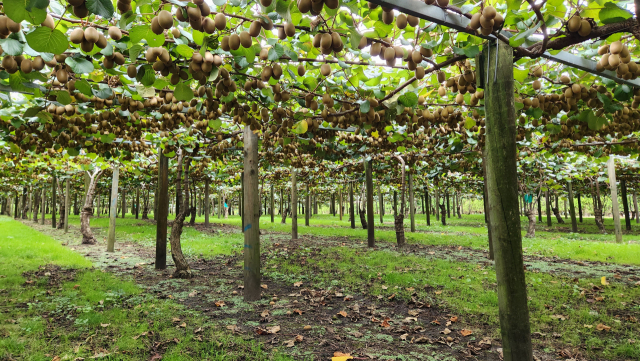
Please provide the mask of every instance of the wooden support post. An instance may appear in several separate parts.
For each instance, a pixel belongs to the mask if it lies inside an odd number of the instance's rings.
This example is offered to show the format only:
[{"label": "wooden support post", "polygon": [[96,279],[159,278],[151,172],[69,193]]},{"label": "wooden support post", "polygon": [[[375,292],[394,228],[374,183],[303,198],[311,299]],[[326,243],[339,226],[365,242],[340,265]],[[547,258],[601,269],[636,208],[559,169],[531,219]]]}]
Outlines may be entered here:
[{"label": "wooden support post", "polygon": [[638,209],[637,192],[634,188],[633,197],[634,207],[635,213],[635,217],[636,223],[640,223],[640,213]]},{"label": "wooden support post", "polygon": [[615,159],[613,155],[611,155],[608,164],[608,173],[610,184],[612,205],[612,209],[614,224],[616,240],[617,244],[622,242],[622,237],[620,219],[620,214],[618,201],[617,190],[616,178],[615,167]]},{"label": "wooden support post", "polygon": [[447,218],[451,218],[450,207],[450,200],[449,193],[448,190],[445,194],[446,200],[446,204]]},{"label": "wooden support post", "polygon": [[[241,174],[241,187],[239,204],[238,205],[239,215],[241,218],[241,229],[244,233],[245,226],[244,207],[244,200],[245,186],[244,177],[245,173],[244,170]],[[259,203],[259,198],[258,201]]]},{"label": "wooden support post", "polygon": [[249,126],[245,126],[243,139],[244,143],[244,172],[243,217],[245,225],[243,229],[244,235],[244,300],[248,302],[259,300],[261,296],[261,289],[260,284],[261,278],[259,221],[260,217],[259,168],[258,149],[258,136],[252,132]]},{"label": "wooden support post", "polygon": [[572,227],[572,232],[576,233],[578,232],[576,215],[575,210],[573,192],[572,186],[572,182],[570,181],[567,183],[568,187],[569,209],[571,219]]},{"label": "wooden support post", "polygon": [[297,209],[298,205],[297,192],[296,175],[296,171],[292,166],[291,171],[291,207],[290,205],[291,210],[292,230],[292,240],[297,240],[298,238],[297,215],[298,211]]},{"label": "wooden support post", "polygon": [[138,187],[136,187],[136,198],[135,205],[136,203],[135,210],[135,218],[138,219],[139,219],[140,200],[140,188]]},{"label": "wooden support post", "polygon": [[550,227],[552,226],[551,215],[551,208],[549,191],[548,189],[545,193],[546,200],[545,202],[546,206],[547,226]]},{"label": "wooden support post", "polygon": [[119,175],[119,167],[114,164],[112,179],[111,198],[111,202],[110,217],[108,234],[107,243],[107,252],[114,252],[115,236],[115,231],[117,212],[118,187]]},{"label": "wooden support post", "polygon": [[340,221],[342,221],[343,215],[343,191],[344,190],[340,189],[339,198],[339,213]]},{"label": "wooden support post", "polygon": [[[56,195],[57,187],[57,177],[54,175],[52,175],[52,186],[51,207],[51,212],[52,216],[51,218],[52,228],[56,229],[56,213],[57,199]],[[16,196],[16,219],[17,217],[17,204],[18,198],[16,194]]]},{"label": "wooden support post", "polygon": [[[485,90],[486,131],[487,185],[493,244],[496,259],[495,264],[496,269],[500,324],[504,361],[532,361],[533,357],[523,258],[520,217],[518,215],[518,188],[516,133],[516,115],[514,94],[513,49],[508,44],[492,41],[485,45],[482,56],[476,62],[480,80],[488,79],[483,86]],[[489,74],[481,73],[488,66]]]},{"label": "wooden support post", "polygon": [[394,218],[398,215],[397,208],[397,192],[398,191],[394,190],[393,197],[393,204],[394,214]]},{"label": "wooden support post", "polygon": [[209,226],[209,218],[211,210],[210,209],[210,181],[208,177],[206,177],[205,180],[205,193],[204,204],[205,226]]},{"label": "wooden support post", "polygon": [[431,214],[430,207],[430,199],[427,187],[425,185],[424,190],[425,198],[426,218],[427,226],[430,226],[430,212]]},{"label": "wooden support post", "polygon": [[578,202],[578,206],[579,222],[582,223],[583,221],[583,215],[581,201],[581,193],[578,193],[577,196]]},{"label": "wooden support post", "polygon": [[629,208],[628,204],[627,193],[626,180],[621,180],[621,191],[622,195],[623,211],[625,219],[625,227],[627,231],[631,231],[631,221],[629,213]]},{"label": "wooden support post", "polygon": [[309,226],[309,220],[311,212],[310,213],[311,205],[309,183],[307,180],[306,185],[306,194],[304,207],[305,221],[305,226]]},{"label": "wooden support post", "polygon": [[383,215],[384,217],[383,198],[383,194],[382,194],[380,185],[378,183],[377,189],[379,204],[379,213],[380,223],[383,224],[384,222]]},{"label": "wooden support post", "polygon": [[487,165],[487,161],[486,146],[483,150],[483,160],[482,158],[483,176],[484,180],[483,185],[483,202],[485,218],[485,222],[487,226],[488,232],[488,237],[489,259],[494,261],[495,257],[493,243],[492,231],[491,222],[491,216],[489,198],[487,185],[488,181]]},{"label": "wooden support post", "polygon": [[350,206],[350,216],[351,228],[355,230],[355,222],[354,201],[353,186],[353,182],[350,182],[349,186]]},{"label": "wooden support post", "polygon": [[271,223],[274,223],[275,212],[274,208],[275,204],[274,199],[274,185],[275,184],[271,183],[270,188],[270,209]]},{"label": "wooden support post", "polygon": [[124,219],[126,215],[126,191],[123,183],[121,199],[122,201],[121,208],[122,206],[122,218]]},{"label": "wooden support post", "polygon": [[413,181],[413,176],[410,172],[407,177],[408,178],[409,198],[410,223],[410,230],[411,232],[415,232],[415,208],[414,204],[415,200],[414,198]]},{"label": "wooden support post", "polygon": [[372,170],[372,164],[370,160],[365,160],[364,166],[365,166],[366,193],[366,199],[367,225],[367,229],[368,247],[375,247],[375,241],[374,208],[373,193]]},{"label": "wooden support post", "polygon": [[65,182],[65,194],[64,225],[64,233],[68,233],[68,219],[71,212],[70,211],[70,180],[68,177]]},{"label": "wooden support post", "polygon": [[43,185],[43,187],[41,193],[41,215],[40,224],[43,225],[45,224],[46,204],[46,186]]}]

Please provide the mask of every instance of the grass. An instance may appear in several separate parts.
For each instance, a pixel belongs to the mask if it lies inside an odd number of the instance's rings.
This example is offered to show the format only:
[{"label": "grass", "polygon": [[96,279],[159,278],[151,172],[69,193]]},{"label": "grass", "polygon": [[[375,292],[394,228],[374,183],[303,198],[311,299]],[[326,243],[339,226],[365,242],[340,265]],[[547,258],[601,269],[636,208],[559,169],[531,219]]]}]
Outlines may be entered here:
[{"label": "grass", "polygon": [[[0,316],[0,359],[15,360],[49,361],[56,356],[63,360],[96,357],[111,360],[133,360],[148,359],[156,353],[161,354],[163,360],[291,360],[288,356],[263,350],[258,343],[228,334],[199,315],[170,300],[159,300],[129,280],[123,280],[109,273],[91,268],[91,263],[80,255],[64,247],[57,241],[6,217],[0,217],[0,274],[5,277],[0,278],[2,312]],[[61,283],[52,283],[57,278]]]}]

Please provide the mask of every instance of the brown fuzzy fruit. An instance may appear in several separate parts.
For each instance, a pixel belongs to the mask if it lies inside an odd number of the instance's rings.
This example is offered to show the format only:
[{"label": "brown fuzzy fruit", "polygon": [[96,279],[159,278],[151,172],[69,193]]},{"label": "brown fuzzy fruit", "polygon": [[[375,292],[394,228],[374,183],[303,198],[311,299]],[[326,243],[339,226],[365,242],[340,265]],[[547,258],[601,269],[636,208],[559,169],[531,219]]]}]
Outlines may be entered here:
[{"label": "brown fuzzy fruit", "polygon": [[576,15],[575,15],[571,17],[567,23],[567,29],[571,32],[576,32],[581,29],[580,28],[581,24],[581,20],[580,16]]},{"label": "brown fuzzy fruit", "polygon": [[299,76],[304,76],[306,72],[306,70],[304,65],[302,62],[298,65],[297,72]]},{"label": "brown fuzzy fruit", "polygon": [[259,21],[253,21],[249,29],[249,34],[252,36],[250,37],[255,37],[259,36],[262,27]]},{"label": "brown fuzzy fruit", "polygon": [[404,14],[399,14],[397,18],[396,19],[396,26],[400,29],[405,29],[408,23],[407,18],[408,17]]},{"label": "brown fuzzy fruit", "polygon": [[490,19],[491,20],[495,18],[497,13],[496,9],[492,6],[487,6],[483,9],[482,14],[486,19]]},{"label": "brown fuzzy fruit", "polygon": [[240,46],[240,38],[237,33],[236,35],[235,33],[229,36],[229,46],[231,50],[237,50]]},{"label": "brown fuzzy fruit", "polygon": [[410,15],[408,15],[407,18],[409,25],[413,27],[417,26],[419,23],[420,18]]},{"label": "brown fuzzy fruit", "polygon": [[295,34],[295,25],[294,27],[293,23],[285,23],[284,26],[284,30],[287,37],[293,37]]},{"label": "brown fuzzy fruit", "polygon": [[220,13],[219,13],[215,15],[214,19],[215,25],[218,30],[224,30],[226,26],[226,18],[224,14]]},{"label": "brown fuzzy fruit", "polygon": [[80,44],[84,39],[84,31],[80,28],[75,28],[69,35],[69,39],[72,43],[76,44]]},{"label": "brown fuzzy fruit", "polygon": [[382,22],[388,25],[394,22],[394,17],[393,12],[389,11],[390,12],[384,12],[383,10],[382,15]]},{"label": "brown fuzzy fruit", "polygon": [[311,0],[298,0],[297,3],[298,8],[300,12],[304,14],[305,13],[309,12],[311,9],[312,4]]},{"label": "brown fuzzy fruit", "polygon": [[579,35],[584,37],[588,36],[591,32],[592,27],[588,20],[582,20],[581,23],[580,28],[578,32]]},{"label": "brown fuzzy fruit", "polygon": [[248,32],[244,31],[242,32],[241,32],[239,36],[240,38],[240,43],[244,48],[248,48],[251,47],[252,43],[252,39],[250,34]]},{"label": "brown fuzzy fruit", "polygon": [[114,40],[119,40],[122,38],[122,34],[121,30],[117,27],[116,26],[112,26],[108,28],[108,35]]},{"label": "brown fuzzy fruit", "polygon": [[330,75],[331,73],[331,68],[329,64],[326,63],[322,65],[320,69],[321,70],[321,74],[326,77]]},{"label": "brown fuzzy fruit", "polygon": [[163,10],[159,12],[157,17],[159,25],[164,29],[170,29],[173,25],[173,17],[169,11]]},{"label": "brown fuzzy fruit", "polygon": [[94,28],[93,27],[89,27],[85,29],[84,33],[84,37],[88,42],[95,43],[99,40],[99,35],[98,31]]}]

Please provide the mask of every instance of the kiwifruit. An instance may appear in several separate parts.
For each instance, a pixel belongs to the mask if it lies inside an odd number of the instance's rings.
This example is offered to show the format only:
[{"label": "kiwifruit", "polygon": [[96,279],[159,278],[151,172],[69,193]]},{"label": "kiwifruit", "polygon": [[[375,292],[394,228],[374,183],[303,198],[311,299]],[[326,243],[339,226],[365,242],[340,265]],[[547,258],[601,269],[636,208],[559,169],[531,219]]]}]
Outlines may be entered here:
[{"label": "kiwifruit", "polygon": [[420,54],[424,57],[430,57],[434,54],[433,53],[432,49],[428,49],[423,47],[420,47],[419,50]]},{"label": "kiwifruit", "polygon": [[179,38],[181,35],[181,33],[179,29],[177,28],[173,28],[171,32],[174,39]]},{"label": "kiwifruit", "polygon": [[80,45],[80,48],[85,52],[91,52],[94,48],[94,43],[90,42],[85,39],[83,39]]},{"label": "kiwifruit", "polygon": [[25,59],[21,62],[20,67],[23,73],[27,74],[31,72],[32,70],[33,69],[31,60],[27,59]]},{"label": "kiwifruit", "polygon": [[329,64],[325,63],[321,66],[320,71],[321,69],[321,74],[326,77],[330,75],[331,73],[331,68]]},{"label": "kiwifruit", "polygon": [[51,15],[49,14],[47,14],[44,21],[40,24],[43,26],[50,27],[48,28],[54,29],[55,25],[55,23]]},{"label": "kiwifruit", "polygon": [[621,42],[619,41],[615,41],[610,45],[609,50],[611,54],[615,54],[617,55],[621,53],[623,48],[623,46]]},{"label": "kiwifruit", "polygon": [[393,48],[395,52],[395,58],[403,58],[405,53],[405,49],[401,46],[394,46]]},{"label": "kiwifruit", "polygon": [[203,17],[208,17],[211,13],[211,11],[209,5],[205,2],[201,3],[203,4],[198,5],[199,8]]},{"label": "kiwifruit", "polygon": [[562,75],[560,79],[562,83],[567,84],[569,84],[571,82],[571,78],[567,75]]},{"label": "kiwifruit", "polygon": [[216,54],[214,55],[213,56],[213,64],[217,67],[221,66],[223,62],[223,58]]},{"label": "kiwifruit", "polygon": [[362,49],[366,47],[368,45],[368,41],[366,36],[362,36],[358,44],[358,49]]},{"label": "kiwifruit", "polygon": [[272,67],[270,66],[265,66],[262,71],[261,74],[261,80],[267,82],[271,78],[272,74]]},{"label": "kiwifruit", "polygon": [[85,2],[85,0],[70,0],[68,1],[69,5],[74,6],[80,6],[84,4]]},{"label": "kiwifruit", "polygon": [[127,12],[132,10],[131,4],[130,2],[118,1],[116,7],[117,5],[118,10],[123,14]]},{"label": "kiwifruit", "polygon": [[246,31],[242,31],[239,36],[241,45],[245,48],[247,48],[251,47],[252,43],[252,39],[250,34]]},{"label": "kiwifruit", "polygon": [[494,19],[497,13],[496,9],[492,6],[487,6],[483,9],[482,14],[485,18],[490,20]]},{"label": "kiwifruit", "polygon": [[481,16],[480,19],[480,24],[482,28],[485,28],[492,29],[494,24],[494,20],[493,19],[489,19],[483,16]]},{"label": "kiwifruit", "polygon": [[535,90],[539,90],[541,87],[541,82],[539,80],[535,80],[532,84],[533,89]]},{"label": "kiwifruit", "polygon": [[338,8],[339,4],[339,0],[324,0],[324,4],[330,9],[334,10]]},{"label": "kiwifruit", "polygon": [[271,5],[272,1],[273,0],[260,0],[260,2],[263,7],[267,7]]},{"label": "kiwifruit", "polygon": [[396,52],[394,48],[392,47],[387,47],[384,52],[384,59],[388,61],[389,61],[396,58]]},{"label": "kiwifruit", "polygon": [[543,71],[541,66],[538,65],[533,67],[532,72],[534,76],[539,78],[543,75]]},{"label": "kiwifruit", "polygon": [[21,29],[21,24],[14,21],[11,18],[7,17],[7,28],[10,32],[15,33],[20,31]]},{"label": "kiwifruit", "polygon": [[108,43],[106,37],[101,33],[99,33],[99,37],[97,42],[94,44],[103,50],[107,45]]},{"label": "kiwifruit", "polygon": [[45,64],[43,60],[39,55],[32,60],[32,65],[34,70],[39,71],[43,69],[45,65]]},{"label": "kiwifruit", "polygon": [[72,43],[76,44],[80,44],[83,41],[84,37],[84,31],[80,28],[75,28],[69,35],[69,39]]},{"label": "kiwifruit", "polygon": [[413,51],[411,54],[411,58],[414,63],[419,64],[421,63],[423,58],[421,52],[419,51]]},{"label": "kiwifruit", "polygon": [[202,20],[201,25],[202,23],[202,29],[208,34],[212,34],[214,33],[216,29],[215,25],[214,20],[209,17],[203,17]]},{"label": "kiwifruit", "polygon": [[283,40],[287,38],[287,36],[285,32],[284,27],[278,27],[277,31],[277,35],[279,39]]},{"label": "kiwifruit", "polygon": [[297,70],[298,75],[300,76],[304,76],[306,72],[306,71],[305,67],[303,63],[299,63]]},{"label": "kiwifruit", "polygon": [[[224,36],[220,42],[220,47],[225,51],[229,51],[230,49],[230,37],[228,36]],[[239,43],[239,38],[238,41]]]},{"label": "kiwifruit", "polygon": [[440,97],[444,97],[445,96],[447,92],[446,93],[446,88],[442,86],[440,86],[438,90],[438,93]]},{"label": "kiwifruit", "polygon": [[387,12],[383,11],[382,14],[382,22],[388,25],[394,22],[394,17],[393,12]]},{"label": "kiwifruit", "polygon": [[[89,15],[89,11],[84,3],[83,5],[79,6],[73,7],[73,12],[76,17],[81,18],[81,19],[86,17]],[[131,10],[130,4],[129,6],[129,10]]]},{"label": "kiwifruit", "polygon": [[414,27],[418,25],[420,19],[417,17],[411,15],[407,15],[407,19],[410,26]]},{"label": "kiwifruit", "polygon": [[7,71],[16,69],[17,70],[18,65],[13,56],[5,56],[2,61],[2,65]]},{"label": "kiwifruit", "polygon": [[94,28],[93,27],[89,27],[84,30],[84,37],[88,42],[95,43],[99,40],[99,35],[98,31]]},{"label": "kiwifruit", "polygon": [[272,68],[272,77],[277,80],[282,76],[282,70],[281,66],[277,63],[275,63]]},{"label": "kiwifruit", "polygon": [[376,56],[380,55],[382,47],[382,44],[378,42],[376,42],[372,44],[370,50],[370,55],[372,56]]},{"label": "kiwifruit", "polygon": [[321,39],[320,44],[321,48],[326,49],[330,49],[332,45],[332,35],[328,33],[323,33]]},{"label": "kiwifruit", "polygon": [[297,3],[298,8],[300,12],[304,14],[305,13],[309,12],[311,9],[311,0],[298,0]]},{"label": "kiwifruit", "polygon": [[614,68],[614,69],[619,66],[620,62],[621,64],[620,56],[615,54],[611,54],[608,59],[608,64],[609,62],[610,67]]},{"label": "kiwifruit", "polygon": [[313,44],[314,48],[318,48],[321,46],[321,42],[323,34],[322,33],[318,33],[313,37],[312,42],[312,46]]},{"label": "kiwifruit", "polygon": [[581,20],[580,16],[576,15],[575,15],[571,17],[567,23],[567,29],[571,32],[576,32],[580,30],[581,24]]},{"label": "kiwifruit", "polygon": [[259,58],[264,61],[268,59],[268,53],[269,49],[267,48],[261,48],[259,55]]},{"label": "kiwifruit", "polygon": [[56,77],[59,82],[63,84],[67,82],[68,80],[68,73],[65,69],[61,68],[56,73]]},{"label": "kiwifruit", "polygon": [[293,37],[295,34],[295,27],[293,23],[285,23],[284,26],[284,30],[287,37]]},{"label": "kiwifruit", "polygon": [[262,28],[266,30],[272,30],[274,26],[273,22],[270,18],[267,17],[263,18],[259,18]]},{"label": "kiwifruit", "polygon": [[609,64],[608,59],[611,54],[607,52],[608,53],[603,54],[601,58],[600,59],[599,63],[603,65],[601,66],[608,67]]},{"label": "kiwifruit", "polygon": [[311,9],[310,11],[311,15],[316,16],[320,14],[322,12],[324,3],[323,1],[314,1],[312,0],[311,3]]},{"label": "kiwifruit", "polygon": [[494,29],[497,29],[501,27],[504,22],[504,17],[499,13],[497,13],[493,20],[494,20]]},{"label": "kiwifruit", "polygon": [[158,24],[163,28],[166,29],[170,29],[173,25],[173,17],[170,12],[165,10],[161,10],[158,14],[157,16],[158,20]]},{"label": "kiwifruit", "polygon": [[441,7],[447,7],[449,4],[449,0],[437,0],[437,5]]},{"label": "kiwifruit", "polygon": [[240,47],[240,43],[241,39],[240,39],[239,35],[234,33],[229,36],[229,48],[232,50],[236,50]]},{"label": "kiwifruit", "polygon": [[581,23],[580,28],[578,32],[579,35],[584,37],[589,35],[591,32],[591,24],[586,20],[582,20]]},{"label": "kiwifruit", "polygon": [[417,66],[415,70],[415,77],[419,80],[423,79],[425,75],[425,71],[423,67],[421,66]]},{"label": "kiwifruit", "polygon": [[331,35],[332,39],[332,46],[331,44],[332,49],[336,52],[338,52],[342,50],[343,44],[342,40],[340,36],[337,32],[333,32]]},{"label": "kiwifruit", "polygon": [[574,94],[580,94],[582,90],[580,84],[576,83],[572,84],[571,88]]},{"label": "kiwifruit", "polygon": [[119,40],[122,38],[122,34],[121,30],[117,27],[116,26],[112,26],[108,28],[108,35],[114,40]]},{"label": "kiwifruit", "polygon": [[440,71],[437,74],[437,79],[439,83],[442,83],[446,80],[446,76],[444,72]]},{"label": "kiwifruit", "polygon": [[486,36],[490,35],[493,31],[493,27],[487,27],[489,28],[481,27],[480,29],[480,33],[485,36]]},{"label": "kiwifruit", "polygon": [[407,20],[407,16],[404,14],[402,13],[398,15],[396,19],[396,26],[400,29],[405,29],[407,25],[408,21]]},{"label": "kiwifruit", "polygon": [[252,36],[250,37],[255,37],[259,36],[260,32],[262,27],[259,21],[258,22],[257,20],[252,22],[249,29],[249,34]]},{"label": "kiwifruit", "polygon": [[189,20],[195,19],[196,20],[200,20],[200,19],[202,15],[200,9],[196,7],[187,7],[187,13]]},{"label": "kiwifruit", "polygon": [[103,65],[105,69],[112,69],[114,66],[114,62],[112,58],[108,57],[105,56],[103,59]]}]

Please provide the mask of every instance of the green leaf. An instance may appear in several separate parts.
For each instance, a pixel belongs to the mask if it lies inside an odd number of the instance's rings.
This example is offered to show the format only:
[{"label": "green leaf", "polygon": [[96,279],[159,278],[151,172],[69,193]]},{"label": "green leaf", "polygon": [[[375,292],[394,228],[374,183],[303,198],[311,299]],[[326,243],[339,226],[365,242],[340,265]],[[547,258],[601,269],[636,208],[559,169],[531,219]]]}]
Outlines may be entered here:
[{"label": "green leaf", "polygon": [[174,97],[179,100],[182,101],[188,101],[192,99],[193,97],[193,91],[190,86],[188,82],[182,82],[178,84],[177,84],[174,91]]},{"label": "green leaf", "polygon": [[179,44],[175,49],[176,52],[184,57],[188,59],[192,57],[194,52],[189,46],[184,44]]},{"label": "green leaf", "polygon": [[415,93],[411,92],[407,92],[398,98],[398,103],[406,107],[410,108],[415,107],[418,103],[418,97]]},{"label": "green leaf", "polygon": [[156,79],[155,75],[155,71],[153,69],[151,65],[145,65],[140,68],[139,68],[137,73],[136,75],[136,79],[146,86],[150,86],[153,85]]},{"label": "green leaf", "polygon": [[105,19],[111,19],[115,11],[113,4],[110,0],[86,0],[85,4],[88,10],[92,13],[100,16]]},{"label": "green leaf", "polygon": [[36,51],[56,54],[61,54],[68,49],[68,40],[65,34],[58,30],[42,26],[27,34],[26,38],[28,45]]},{"label": "green leaf", "polygon": [[296,123],[295,123],[291,131],[296,134],[302,134],[306,133],[308,129],[308,125],[306,121],[307,120],[302,120]]},{"label": "green leaf", "polygon": [[474,127],[476,125],[476,121],[472,118],[471,117],[467,117],[465,121],[465,127],[466,129],[470,129]]},{"label": "green leaf", "polygon": [[3,8],[6,15],[15,22],[19,23],[25,20],[34,25],[40,25],[45,19],[48,12],[44,9],[35,7],[34,9],[32,6],[31,11],[27,11],[27,3],[31,0],[5,0],[3,3]]},{"label": "green leaf", "polygon": [[527,37],[531,36],[541,25],[543,23],[539,22],[533,27],[523,32],[518,33],[516,36],[510,38],[509,41],[510,46],[514,47],[518,47],[522,45],[525,41]]},{"label": "green leaf", "polygon": [[79,91],[85,95],[90,97],[93,96],[92,89],[90,85],[87,80],[82,79],[78,79],[75,83],[75,89]]},{"label": "green leaf", "polygon": [[600,21],[604,24],[609,24],[623,21],[632,17],[633,15],[628,11],[620,7],[613,2],[607,2],[601,10],[600,9],[599,15]]},{"label": "green leaf", "polygon": [[219,74],[219,70],[217,67],[213,66],[209,76],[208,81],[213,81],[217,78]]},{"label": "green leaf", "polygon": [[139,43],[142,39],[146,40],[149,46],[154,47],[158,47],[163,45],[165,41],[164,34],[156,35],[151,29],[150,25],[140,25],[132,28],[129,32],[129,36],[132,43]]},{"label": "green leaf", "polygon": [[93,63],[83,58],[79,57],[76,58],[72,57],[67,57],[65,61],[66,64],[69,65],[74,73],[82,74],[83,73],[91,73],[94,69]]},{"label": "green leaf", "polygon": [[212,0],[215,5],[218,6],[222,6],[226,4],[227,0]]},{"label": "green leaf", "polygon": [[284,49],[281,44],[276,43],[273,47],[269,49],[268,56],[268,60],[273,61],[277,60],[284,55]]},{"label": "green leaf", "polygon": [[67,154],[74,157],[79,155],[80,153],[76,148],[68,147],[70,148],[66,148]]},{"label": "green leaf", "polygon": [[623,85],[620,85],[615,88],[613,93],[616,100],[621,101],[626,101],[630,100],[633,94],[630,87],[625,84],[621,84]]},{"label": "green leaf", "polygon": [[22,43],[15,39],[11,38],[8,38],[0,40],[0,45],[4,51],[5,54],[14,56],[21,55],[22,55],[24,51],[23,49],[24,47]]},{"label": "green leaf", "polygon": [[307,89],[311,90],[315,89],[317,85],[317,81],[315,78],[308,76],[303,80],[303,84]]},{"label": "green leaf", "polygon": [[461,48],[453,47],[453,52],[456,54],[461,55],[465,55],[470,58],[474,58],[476,55],[480,53],[480,49],[478,45],[474,45],[472,46],[468,46]]},{"label": "green leaf", "polygon": [[56,101],[64,105],[70,104],[72,101],[72,100],[68,91],[64,90],[59,90],[61,91],[57,91],[56,96]]},{"label": "green leaf", "polygon": [[208,122],[208,124],[209,128],[210,128],[217,131],[220,127],[221,127],[222,123],[221,119],[210,119]]},{"label": "green leaf", "polygon": [[108,133],[110,134],[102,135],[100,137],[100,141],[107,144],[111,143],[116,139],[116,135],[112,133]]},{"label": "green leaf", "polygon": [[407,151],[406,150],[406,147],[402,146],[398,146],[400,147],[397,147],[397,151],[402,153],[403,152]]},{"label": "green leaf", "polygon": [[360,104],[360,112],[363,113],[368,113],[370,110],[370,102],[367,100]]},{"label": "green leaf", "polygon": [[611,100],[605,95],[601,93],[598,92],[597,95],[598,99],[604,104],[604,109],[606,113],[614,113],[619,110],[622,110],[623,108],[621,105],[617,104],[613,104]]},{"label": "green leaf", "polygon": [[103,88],[97,91],[93,91],[94,95],[99,98],[103,99],[107,99],[113,95],[113,91],[111,88],[107,87],[105,88]]},{"label": "green leaf", "polygon": [[46,9],[49,5],[50,1],[48,0],[28,0],[26,7],[27,12],[28,11],[32,11],[33,8],[42,9]]},{"label": "green leaf", "polygon": [[193,40],[196,44],[201,45],[203,44],[204,38],[204,33],[197,30],[194,30],[192,34]]},{"label": "green leaf", "polygon": [[130,59],[136,59],[143,49],[142,45],[136,44],[132,46],[131,47],[129,50],[129,55]]}]

